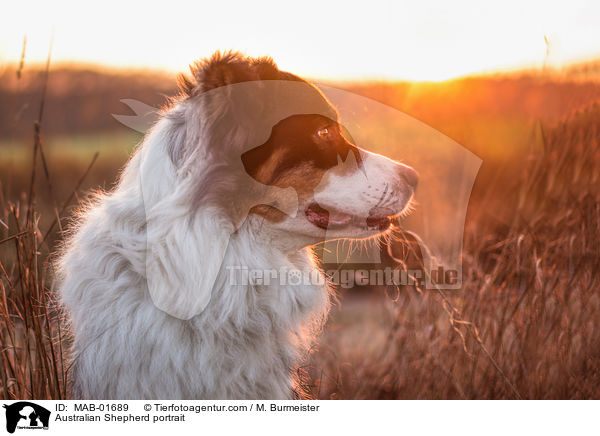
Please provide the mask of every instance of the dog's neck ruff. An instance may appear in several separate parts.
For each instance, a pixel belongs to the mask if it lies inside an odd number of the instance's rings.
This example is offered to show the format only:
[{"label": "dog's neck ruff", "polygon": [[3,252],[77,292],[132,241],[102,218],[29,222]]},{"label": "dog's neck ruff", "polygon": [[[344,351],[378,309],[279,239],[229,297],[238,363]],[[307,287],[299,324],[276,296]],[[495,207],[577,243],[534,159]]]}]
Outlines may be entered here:
[{"label": "dog's neck ruff", "polygon": [[[90,399],[282,399],[291,398],[300,385],[297,369],[301,359],[324,322],[330,303],[326,286],[273,282],[269,285],[230,281],[228,266],[260,270],[315,270],[309,250],[285,254],[259,232],[259,223],[250,217],[245,224],[225,240],[225,256],[216,264],[210,248],[217,242],[223,242],[220,223],[210,209],[200,204],[196,221],[192,220],[178,193],[178,180],[168,155],[169,123],[161,122],[128,163],[117,188],[111,193],[98,196],[82,215],[76,232],[69,240],[59,265],[61,299],[71,315],[74,337],[72,375],[74,397]],[[176,298],[182,286],[196,285],[194,273],[204,273],[212,268],[216,271],[207,304],[200,313],[187,319],[175,317],[158,308],[149,293],[149,276],[165,298]],[[148,270],[148,257],[156,257],[157,268]],[[182,233],[190,221],[194,221],[193,232]]]}]

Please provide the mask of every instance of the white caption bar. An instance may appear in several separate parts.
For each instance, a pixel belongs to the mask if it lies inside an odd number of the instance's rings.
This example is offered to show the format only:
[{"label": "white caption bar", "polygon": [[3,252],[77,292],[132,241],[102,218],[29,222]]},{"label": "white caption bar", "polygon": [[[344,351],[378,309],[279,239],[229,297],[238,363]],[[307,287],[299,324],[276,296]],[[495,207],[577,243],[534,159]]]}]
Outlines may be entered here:
[{"label": "white caption bar", "polygon": [[205,434],[217,431],[227,434],[293,435],[328,434],[354,435],[395,434],[475,435],[554,434],[598,434],[598,423],[595,419],[599,405],[596,401],[282,401],[18,401],[1,401],[5,406],[0,418],[1,434],[48,436],[53,435],[124,435]]}]

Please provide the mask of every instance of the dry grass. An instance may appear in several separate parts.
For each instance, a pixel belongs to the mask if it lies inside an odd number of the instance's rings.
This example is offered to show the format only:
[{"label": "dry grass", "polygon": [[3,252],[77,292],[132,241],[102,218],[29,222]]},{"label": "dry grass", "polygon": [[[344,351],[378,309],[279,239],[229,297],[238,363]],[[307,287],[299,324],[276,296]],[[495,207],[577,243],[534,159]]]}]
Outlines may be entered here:
[{"label": "dry grass", "polygon": [[[67,397],[67,370],[64,358],[66,354],[64,336],[59,309],[48,286],[48,262],[51,257],[43,253],[48,232],[43,234],[39,226],[40,217],[36,209],[36,181],[38,161],[42,163],[49,197],[54,205],[53,209],[57,222],[66,209],[59,210],[53,200],[52,184],[44,152],[40,128],[43,117],[50,62],[49,54],[42,82],[42,95],[36,120],[33,126],[33,155],[28,194],[18,202],[7,201],[4,196],[0,196],[0,225],[3,229],[0,233],[0,294],[0,360],[2,364],[0,393],[3,397],[9,399],[62,399]],[[4,246],[13,244],[13,251],[8,251]],[[17,72],[17,78],[21,77],[22,64]],[[23,41],[23,58],[27,41]]]},{"label": "dry grass", "polygon": [[[66,399],[66,373],[64,332],[53,293],[49,291],[47,269],[47,259],[40,255],[43,237],[38,225],[39,217],[33,208],[2,202],[2,219],[5,230],[0,238],[4,255],[0,267],[1,278],[0,283],[0,332],[1,346],[0,397],[8,399]],[[5,245],[12,245],[12,253],[8,254]]]},{"label": "dry grass", "polygon": [[[363,296],[342,295],[340,307],[335,310],[307,367],[307,390],[315,398],[600,398],[600,302],[598,274],[600,264],[600,109],[594,107],[544,131],[544,148],[528,158],[526,165],[504,167],[505,176],[479,190],[471,201],[465,237],[463,290],[445,293],[404,289],[384,295],[375,290]],[[37,129],[34,146],[36,176],[27,181],[25,194],[0,197],[0,398],[64,398],[68,393],[67,337],[52,291],[48,266],[61,222],[82,187],[81,178],[87,171],[66,166],[59,168],[63,176],[68,173],[69,191],[52,184],[51,165],[44,165],[43,141]],[[498,215],[513,217],[509,224],[493,220]],[[111,179],[113,173],[95,175],[100,180]]]},{"label": "dry grass", "polygon": [[[544,149],[530,159],[524,172],[510,185],[489,186],[490,196],[471,206],[465,237],[464,270],[466,278],[462,291],[446,291],[445,297],[434,291],[401,290],[394,300],[378,298],[344,301],[332,318],[310,367],[312,394],[318,398],[473,399],[523,398],[532,399],[600,399],[600,249],[600,108],[596,107],[576,115],[547,132],[544,138]],[[513,219],[509,225],[490,225],[486,218],[499,208],[510,208]]]}]

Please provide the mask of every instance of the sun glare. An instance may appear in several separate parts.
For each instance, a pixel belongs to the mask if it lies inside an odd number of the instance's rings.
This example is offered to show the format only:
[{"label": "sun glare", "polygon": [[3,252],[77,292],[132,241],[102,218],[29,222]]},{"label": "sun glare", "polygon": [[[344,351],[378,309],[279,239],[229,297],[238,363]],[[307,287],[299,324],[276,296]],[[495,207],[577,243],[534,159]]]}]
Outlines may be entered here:
[{"label": "sun glare", "polygon": [[30,63],[41,63],[46,59],[50,38],[54,34],[53,59],[55,63],[88,63],[113,67],[156,68],[172,71],[183,71],[193,59],[208,55],[217,49],[237,49],[251,55],[271,55],[281,67],[308,77],[329,80],[399,79],[421,81],[440,81],[465,75],[525,68],[560,67],[570,62],[600,55],[600,32],[595,19],[600,11],[600,3],[572,2],[568,8],[546,3],[512,1],[485,3],[460,0],[446,3],[377,1],[355,3],[349,2],[320,2],[311,0],[295,6],[265,2],[225,5],[170,2],[166,13],[164,5],[108,1],[92,11],[77,1],[7,3],[3,8],[3,25],[0,34],[0,64],[17,62],[20,57],[23,37],[27,36],[26,60]]}]

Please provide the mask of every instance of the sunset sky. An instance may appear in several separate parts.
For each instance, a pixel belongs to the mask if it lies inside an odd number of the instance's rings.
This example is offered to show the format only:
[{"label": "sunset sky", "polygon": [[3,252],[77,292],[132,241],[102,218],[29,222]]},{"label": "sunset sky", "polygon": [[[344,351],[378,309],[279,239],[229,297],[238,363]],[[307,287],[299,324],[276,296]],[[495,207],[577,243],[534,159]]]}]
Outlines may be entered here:
[{"label": "sunset sky", "polygon": [[72,1],[4,2],[1,8],[0,27],[0,69],[19,60],[23,38],[27,34],[27,63],[37,63],[45,61],[52,33],[54,38],[52,59],[55,65],[64,62],[79,62],[119,67],[156,68],[182,72],[192,60],[208,55],[217,49],[237,49],[252,55],[271,55],[280,67],[308,77],[324,79],[385,79],[440,80],[469,74],[548,66],[559,67],[571,62],[600,57],[600,1],[536,2],[513,0],[486,2],[457,0],[442,2],[420,1],[300,1],[289,7],[282,2],[249,1],[236,4],[229,2],[184,2],[177,0],[137,3],[109,0],[88,4]]}]

